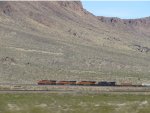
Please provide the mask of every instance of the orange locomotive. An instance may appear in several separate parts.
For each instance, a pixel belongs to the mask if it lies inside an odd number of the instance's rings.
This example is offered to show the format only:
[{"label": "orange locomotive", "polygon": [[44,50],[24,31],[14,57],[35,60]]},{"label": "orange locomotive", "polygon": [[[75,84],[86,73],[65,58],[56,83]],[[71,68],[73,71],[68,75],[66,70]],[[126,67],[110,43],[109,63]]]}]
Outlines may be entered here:
[{"label": "orange locomotive", "polygon": [[38,81],[38,85],[56,85],[56,80],[40,80],[42,81]]}]

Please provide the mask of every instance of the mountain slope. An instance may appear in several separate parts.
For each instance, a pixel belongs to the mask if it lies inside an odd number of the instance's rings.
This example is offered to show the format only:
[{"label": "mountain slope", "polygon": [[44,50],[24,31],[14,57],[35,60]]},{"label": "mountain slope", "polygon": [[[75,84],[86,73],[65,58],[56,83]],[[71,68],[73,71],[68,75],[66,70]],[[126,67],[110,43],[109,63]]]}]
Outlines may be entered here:
[{"label": "mountain slope", "polygon": [[[0,82],[25,83],[34,83],[40,79],[49,79],[86,80],[97,80],[106,79],[119,81],[127,77],[127,79],[139,80],[139,76],[141,80],[149,80],[149,75],[150,61],[150,53],[149,49],[150,47],[149,18],[147,18],[146,24],[141,24],[135,25],[137,20],[124,20],[118,19],[117,21],[105,18],[97,17],[84,9],[81,3],[77,1],[73,2],[30,2],[0,2],[0,78]],[[144,19],[140,19],[139,21]]]}]

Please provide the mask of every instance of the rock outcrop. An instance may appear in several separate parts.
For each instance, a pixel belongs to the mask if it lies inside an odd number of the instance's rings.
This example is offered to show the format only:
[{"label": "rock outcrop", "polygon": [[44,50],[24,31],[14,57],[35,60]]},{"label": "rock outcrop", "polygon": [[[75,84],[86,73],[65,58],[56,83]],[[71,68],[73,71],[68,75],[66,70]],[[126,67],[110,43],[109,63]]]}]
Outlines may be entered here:
[{"label": "rock outcrop", "polygon": [[101,22],[110,23],[108,24],[113,24],[117,23],[115,24],[119,23],[127,25],[136,25],[134,26],[139,25],[150,25],[150,17],[148,17],[137,19],[121,19],[117,17],[108,17],[98,16],[98,18]]}]

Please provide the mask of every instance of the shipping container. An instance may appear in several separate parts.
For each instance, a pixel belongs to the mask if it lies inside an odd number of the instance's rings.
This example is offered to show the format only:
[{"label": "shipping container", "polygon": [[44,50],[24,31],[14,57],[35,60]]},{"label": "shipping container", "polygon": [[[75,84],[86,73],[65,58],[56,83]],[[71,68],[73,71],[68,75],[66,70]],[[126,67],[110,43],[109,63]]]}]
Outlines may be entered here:
[{"label": "shipping container", "polygon": [[112,82],[102,81],[100,83],[99,81],[97,85],[100,86],[115,86],[116,84],[116,82]]},{"label": "shipping container", "polygon": [[55,84],[60,85],[76,85],[76,81],[59,81]]},{"label": "shipping container", "polygon": [[42,81],[38,81],[38,85],[56,85],[56,80],[40,80]]},{"label": "shipping container", "polygon": [[76,85],[85,85],[92,86],[96,85],[96,81],[81,81],[76,83],[78,84]]}]

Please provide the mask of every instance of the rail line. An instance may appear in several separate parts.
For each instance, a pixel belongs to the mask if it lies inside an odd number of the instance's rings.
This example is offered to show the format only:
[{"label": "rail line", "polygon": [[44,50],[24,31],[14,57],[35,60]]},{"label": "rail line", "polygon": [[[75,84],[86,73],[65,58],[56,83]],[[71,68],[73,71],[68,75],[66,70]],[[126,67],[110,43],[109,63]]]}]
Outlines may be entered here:
[{"label": "rail line", "polygon": [[134,94],[139,93],[149,93],[150,95],[150,87],[130,87],[124,86],[126,87],[112,86],[106,86],[108,87],[104,86],[79,86],[63,85],[44,85],[30,84],[26,85],[28,84],[15,84],[11,85],[10,84],[8,85],[7,83],[7,89],[4,84],[3,84],[5,88],[1,88],[0,91],[0,93],[22,93],[20,92],[25,93],[51,93],[55,92],[60,93],[136,93]]},{"label": "rail line", "polygon": [[0,94],[19,94],[30,93],[28,94],[33,93],[40,94],[47,93],[45,94],[54,93],[71,94],[139,94],[146,95],[150,95],[150,91],[107,91],[93,92],[88,92],[88,93],[84,91],[79,91],[67,90],[69,91],[63,90],[0,90]]}]

